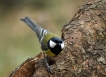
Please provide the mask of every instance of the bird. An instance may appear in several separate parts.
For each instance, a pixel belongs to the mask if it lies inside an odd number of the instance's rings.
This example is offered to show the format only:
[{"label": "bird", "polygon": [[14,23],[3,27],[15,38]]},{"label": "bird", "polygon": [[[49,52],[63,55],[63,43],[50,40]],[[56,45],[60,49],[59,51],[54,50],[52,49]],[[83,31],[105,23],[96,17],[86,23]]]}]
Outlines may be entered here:
[{"label": "bird", "polygon": [[52,57],[55,56],[57,56],[64,48],[64,41],[56,34],[55,34],[52,32],[43,28],[35,23],[31,18],[27,17],[24,18],[19,20],[21,20],[22,21],[32,29],[36,34],[38,38],[39,42],[41,46],[41,48],[44,54],[44,60],[48,71],[51,72],[51,70],[47,61],[45,54]]}]

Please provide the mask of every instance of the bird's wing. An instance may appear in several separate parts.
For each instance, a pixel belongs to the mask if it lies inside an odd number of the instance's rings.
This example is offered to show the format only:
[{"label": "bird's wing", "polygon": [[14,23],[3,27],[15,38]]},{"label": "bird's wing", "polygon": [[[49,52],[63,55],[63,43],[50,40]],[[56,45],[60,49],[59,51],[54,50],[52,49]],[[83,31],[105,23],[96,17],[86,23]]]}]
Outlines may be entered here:
[{"label": "bird's wing", "polygon": [[49,31],[43,28],[40,27],[42,26],[38,26],[33,20],[28,17],[23,18],[25,19],[19,19],[21,20],[25,23],[35,32],[36,32],[38,38],[40,42],[41,42],[41,41],[45,34],[47,34],[48,31],[49,33]]}]

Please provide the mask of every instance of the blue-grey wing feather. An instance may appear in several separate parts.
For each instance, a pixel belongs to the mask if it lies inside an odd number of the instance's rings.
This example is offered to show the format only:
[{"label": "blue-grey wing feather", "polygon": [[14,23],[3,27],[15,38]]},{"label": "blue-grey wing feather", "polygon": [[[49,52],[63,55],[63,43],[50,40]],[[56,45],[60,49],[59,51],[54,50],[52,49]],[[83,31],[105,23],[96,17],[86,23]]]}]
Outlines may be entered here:
[{"label": "blue-grey wing feather", "polygon": [[48,48],[47,44],[46,44],[43,42],[42,42],[44,35],[48,33],[49,31],[45,29],[40,26],[37,25],[33,20],[28,17],[25,17],[25,19],[20,19],[25,23],[36,33],[38,38],[41,45],[42,50],[47,50]]},{"label": "blue-grey wing feather", "polygon": [[25,23],[35,32],[36,32],[37,36],[39,39],[39,41],[41,41],[44,35],[47,34],[48,30],[47,30],[43,28],[40,27],[42,26],[39,26],[32,20],[28,17],[25,17],[25,19],[20,19]]}]

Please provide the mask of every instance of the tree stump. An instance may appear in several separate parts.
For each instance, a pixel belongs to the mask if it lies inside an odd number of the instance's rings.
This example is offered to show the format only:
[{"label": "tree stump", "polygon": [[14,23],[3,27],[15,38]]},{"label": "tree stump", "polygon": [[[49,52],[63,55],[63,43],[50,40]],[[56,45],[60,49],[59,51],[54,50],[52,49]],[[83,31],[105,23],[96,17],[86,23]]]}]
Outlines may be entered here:
[{"label": "tree stump", "polygon": [[[19,66],[16,70],[11,73],[9,77],[106,77],[106,0],[91,0],[89,1],[81,7],[79,9],[72,19],[63,27],[62,32],[62,37],[65,43],[65,47],[63,51],[56,57],[50,58],[52,57],[47,57],[48,61],[49,65],[50,63],[50,68],[52,69],[53,73],[49,73],[46,68],[43,60],[43,56],[41,52],[37,57],[31,58],[27,60]],[[54,59],[57,62],[53,62],[53,59]]]}]

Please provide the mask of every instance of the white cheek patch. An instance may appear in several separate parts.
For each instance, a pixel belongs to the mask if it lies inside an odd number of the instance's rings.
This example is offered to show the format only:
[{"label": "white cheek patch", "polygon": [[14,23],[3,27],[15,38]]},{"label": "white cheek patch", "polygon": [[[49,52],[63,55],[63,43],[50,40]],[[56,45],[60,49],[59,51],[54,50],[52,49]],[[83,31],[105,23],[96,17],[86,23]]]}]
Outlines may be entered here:
[{"label": "white cheek patch", "polygon": [[49,44],[51,48],[54,48],[56,45],[56,43],[50,40]]},{"label": "white cheek patch", "polygon": [[61,49],[65,48],[64,47],[64,41],[61,45]]}]

